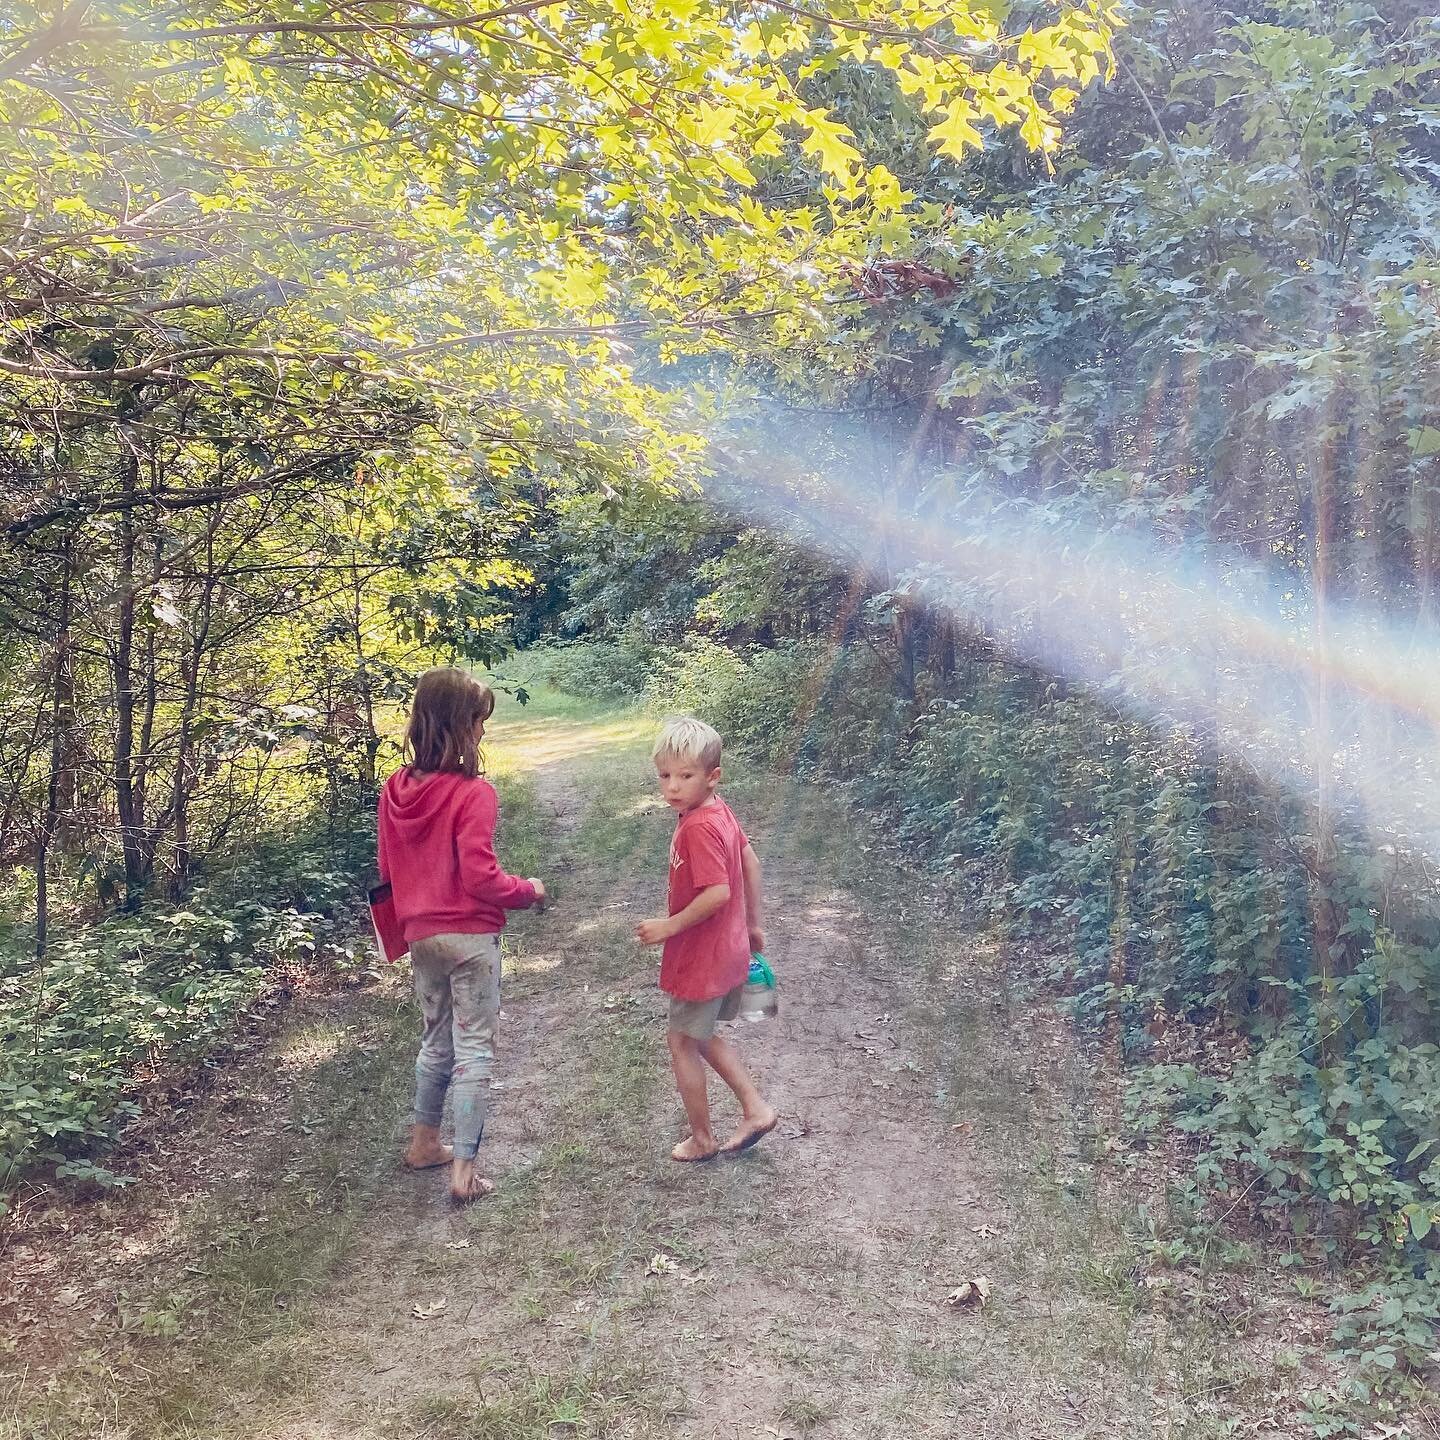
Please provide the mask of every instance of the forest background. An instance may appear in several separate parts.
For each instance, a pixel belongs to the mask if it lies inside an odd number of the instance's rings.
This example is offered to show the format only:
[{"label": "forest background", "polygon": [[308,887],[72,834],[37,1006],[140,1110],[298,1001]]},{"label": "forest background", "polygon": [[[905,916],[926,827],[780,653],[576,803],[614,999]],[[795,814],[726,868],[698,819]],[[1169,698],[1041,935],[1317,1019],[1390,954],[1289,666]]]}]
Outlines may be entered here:
[{"label": "forest background", "polygon": [[1014,962],[1124,1058],[1137,1144],[1183,1141],[1164,1223],[1181,1238],[1221,1219],[1282,1237],[1301,1265],[1348,1266],[1334,1306],[1360,1395],[1426,1376],[1440,1307],[1432,1228],[1440,1218],[1440,924],[1433,690],[1440,556],[1439,25],[1418,1],[1215,5],[659,4],[514,4],[476,15],[371,3],[295,8],[0,5],[1,706],[0,1193],[66,1180],[116,1183],[103,1158],[148,1077],[221,1043],[279,966],[365,967],[350,919],[372,861],[371,804],[393,755],[386,725],[420,666],[438,657],[703,714],[756,756],[839,784],[1006,936]]}]

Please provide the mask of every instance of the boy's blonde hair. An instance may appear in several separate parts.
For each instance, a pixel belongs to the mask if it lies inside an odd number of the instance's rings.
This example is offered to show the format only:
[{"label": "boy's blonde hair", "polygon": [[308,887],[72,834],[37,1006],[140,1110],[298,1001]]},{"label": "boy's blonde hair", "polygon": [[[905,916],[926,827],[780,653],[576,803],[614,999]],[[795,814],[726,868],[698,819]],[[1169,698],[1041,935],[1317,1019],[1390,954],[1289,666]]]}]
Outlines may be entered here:
[{"label": "boy's blonde hair", "polygon": [[651,752],[652,761],[667,755],[680,759],[698,761],[707,772],[715,770],[721,763],[723,744],[720,734],[709,725],[695,717],[678,717],[666,722],[656,739]]}]

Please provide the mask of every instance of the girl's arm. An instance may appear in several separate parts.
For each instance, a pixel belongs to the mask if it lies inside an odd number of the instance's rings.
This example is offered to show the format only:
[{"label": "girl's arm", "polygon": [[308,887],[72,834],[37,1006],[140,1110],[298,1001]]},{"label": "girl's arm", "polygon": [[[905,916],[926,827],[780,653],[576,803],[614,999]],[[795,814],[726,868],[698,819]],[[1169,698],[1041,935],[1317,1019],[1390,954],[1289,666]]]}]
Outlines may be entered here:
[{"label": "girl's arm", "polygon": [[377,806],[377,865],[380,882],[388,882],[389,876],[385,835],[388,819],[387,793],[382,790]]},{"label": "girl's arm", "polygon": [[463,889],[473,898],[496,905],[503,909],[523,909],[534,905],[540,896],[530,880],[508,874],[502,869],[494,852],[493,840],[498,811],[496,797],[488,784],[480,783],[471,786],[457,818],[456,839],[460,881]]}]

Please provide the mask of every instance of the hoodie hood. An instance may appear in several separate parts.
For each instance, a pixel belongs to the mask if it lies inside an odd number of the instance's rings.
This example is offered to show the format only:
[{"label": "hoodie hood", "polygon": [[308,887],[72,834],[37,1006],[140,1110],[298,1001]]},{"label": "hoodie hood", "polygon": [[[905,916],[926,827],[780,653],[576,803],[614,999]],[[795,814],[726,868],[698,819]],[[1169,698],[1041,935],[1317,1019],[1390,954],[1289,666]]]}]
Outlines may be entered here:
[{"label": "hoodie hood", "polygon": [[438,772],[417,776],[406,766],[391,774],[385,785],[390,818],[396,832],[408,845],[419,845],[439,821],[449,823],[457,788],[475,783],[471,778],[457,772]]}]

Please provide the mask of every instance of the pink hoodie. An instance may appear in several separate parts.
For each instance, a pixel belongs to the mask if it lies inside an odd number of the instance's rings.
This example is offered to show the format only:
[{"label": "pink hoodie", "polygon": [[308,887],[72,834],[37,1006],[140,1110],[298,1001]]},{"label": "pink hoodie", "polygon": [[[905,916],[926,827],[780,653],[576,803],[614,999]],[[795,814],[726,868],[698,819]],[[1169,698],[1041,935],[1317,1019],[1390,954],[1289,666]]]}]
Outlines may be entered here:
[{"label": "pink hoodie", "polygon": [[386,780],[379,802],[379,867],[382,878],[391,881],[396,912],[407,943],[446,933],[478,934],[497,933],[505,926],[505,910],[527,908],[537,901],[535,890],[528,880],[506,874],[497,861],[493,846],[498,804],[494,789],[483,777],[469,778],[454,772],[437,772],[418,777],[403,767]]}]

